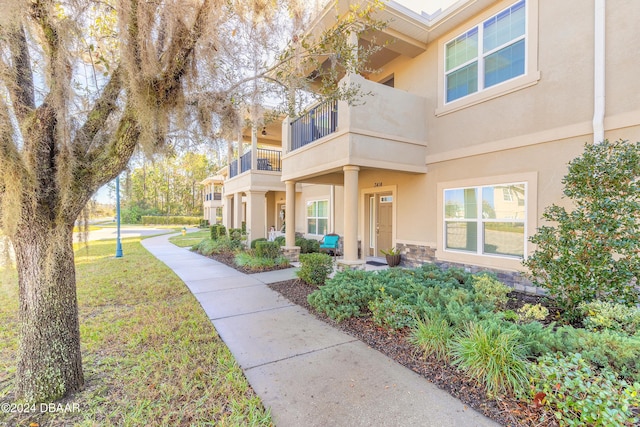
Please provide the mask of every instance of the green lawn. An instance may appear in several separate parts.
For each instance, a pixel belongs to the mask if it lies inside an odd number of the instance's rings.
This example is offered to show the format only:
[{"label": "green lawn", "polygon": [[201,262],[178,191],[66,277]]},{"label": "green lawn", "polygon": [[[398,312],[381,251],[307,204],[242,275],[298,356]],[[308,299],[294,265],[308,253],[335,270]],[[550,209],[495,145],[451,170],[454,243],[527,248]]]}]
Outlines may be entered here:
[{"label": "green lawn", "polygon": [[182,234],[168,238],[170,239],[168,240],[177,246],[182,247],[191,247],[199,243],[204,239],[210,237],[210,231],[209,228],[189,233],[183,236]]},{"label": "green lawn", "polygon": [[[139,426],[272,425],[271,417],[248,384],[247,380],[196,300],[175,274],[145,250],[138,239],[123,240],[126,256],[121,259],[113,259],[114,241],[91,242],[88,249],[79,249],[76,254],[79,305],[86,390],[69,398],[65,403],[78,404],[80,410],[76,413],[10,417],[5,413],[0,413],[0,425],[28,426],[33,422],[48,426],[94,426],[98,425]],[[0,403],[13,403],[12,391],[17,343],[17,287],[15,271],[5,272],[0,289],[0,368]]]}]

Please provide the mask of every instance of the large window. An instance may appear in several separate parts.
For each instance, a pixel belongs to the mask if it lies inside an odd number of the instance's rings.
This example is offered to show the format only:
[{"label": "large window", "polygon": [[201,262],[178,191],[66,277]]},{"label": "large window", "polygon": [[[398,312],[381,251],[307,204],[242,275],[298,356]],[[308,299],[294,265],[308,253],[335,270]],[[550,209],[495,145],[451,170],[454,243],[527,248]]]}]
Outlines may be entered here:
[{"label": "large window", "polygon": [[526,197],[526,183],[521,183],[507,184],[450,189],[444,190],[444,243],[447,250],[461,251],[487,255],[495,255],[517,257],[523,257],[525,245]]},{"label": "large window", "polygon": [[525,0],[521,0],[510,7],[485,21],[449,42],[445,46],[445,84],[446,102],[450,102],[463,97],[525,74],[525,47],[526,31]]},{"label": "large window", "polygon": [[309,234],[324,235],[328,233],[328,200],[322,200],[320,201],[311,201],[307,202],[307,233]]}]

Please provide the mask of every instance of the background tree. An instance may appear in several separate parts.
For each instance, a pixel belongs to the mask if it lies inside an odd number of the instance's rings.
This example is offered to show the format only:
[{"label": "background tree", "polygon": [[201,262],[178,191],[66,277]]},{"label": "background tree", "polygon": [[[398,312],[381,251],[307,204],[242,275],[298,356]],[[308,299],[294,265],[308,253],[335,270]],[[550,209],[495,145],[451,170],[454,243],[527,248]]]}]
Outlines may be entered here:
[{"label": "background tree", "polygon": [[[341,39],[351,32],[367,30],[355,21],[367,19],[373,9],[354,9],[348,25],[321,35],[316,44],[301,31],[308,16],[299,0],[153,0],[2,0],[0,23],[0,224],[15,250],[19,285],[20,341],[16,374],[16,398],[31,401],[50,401],[83,387],[72,234],[75,220],[95,192],[123,171],[137,147],[149,153],[163,150],[167,133],[196,116],[203,131],[215,138],[224,128],[239,128],[246,114],[243,105],[259,105],[266,93],[285,94],[281,100],[295,100],[292,90],[304,88],[309,63],[318,60],[321,50],[334,59],[327,73],[332,76],[332,69],[354,70],[364,64]],[[328,78],[325,93],[336,97],[349,92]],[[290,45],[280,57],[270,54]]]}]

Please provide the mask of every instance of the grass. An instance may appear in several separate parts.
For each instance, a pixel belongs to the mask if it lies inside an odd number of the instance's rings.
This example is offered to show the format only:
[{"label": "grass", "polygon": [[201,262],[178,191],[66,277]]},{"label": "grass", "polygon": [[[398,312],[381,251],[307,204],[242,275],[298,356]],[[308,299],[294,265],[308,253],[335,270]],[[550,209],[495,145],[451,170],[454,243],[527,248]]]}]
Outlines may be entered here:
[{"label": "grass", "polygon": [[[78,403],[80,410],[74,413],[37,413],[30,416],[0,413],[0,425],[29,426],[33,421],[42,426],[151,425],[157,426],[272,425],[271,417],[248,384],[247,380],[198,303],[177,276],[142,247],[139,238],[123,240],[126,256],[121,259],[113,259],[114,240],[91,242],[89,247],[76,251],[77,282],[85,381],[85,390],[66,399],[64,403]],[[0,286],[0,367],[0,403],[14,403],[12,392],[15,369],[15,356],[18,344],[16,315],[18,304],[16,276],[14,271],[5,272],[5,279]]]},{"label": "grass", "polygon": [[183,236],[182,234],[175,236],[169,238],[169,241],[177,246],[182,247],[191,247],[200,243],[204,239],[210,237],[210,229],[204,229],[194,232],[188,233]]}]

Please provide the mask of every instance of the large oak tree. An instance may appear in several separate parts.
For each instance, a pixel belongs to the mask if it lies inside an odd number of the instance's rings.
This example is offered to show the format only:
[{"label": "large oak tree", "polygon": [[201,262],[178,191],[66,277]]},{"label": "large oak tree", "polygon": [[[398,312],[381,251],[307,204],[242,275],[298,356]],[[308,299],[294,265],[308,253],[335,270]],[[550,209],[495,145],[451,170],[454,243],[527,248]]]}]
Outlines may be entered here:
[{"label": "large oak tree", "polygon": [[[349,18],[342,27],[322,35],[315,44],[298,30],[304,23],[303,0],[1,0],[0,29],[0,223],[15,252],[19,286],[19,345],[16,382],[16,398],[31,401],[49,401],[83,388],[83,380],[72,234],[77,218],[94,193],[121,172],[137,149],[155,153],[163,148],[167,131],[193,110],[204,130],[214,132],[243,125],[244,117],[257,121],[258,110],[243,105],[260,105],[268,92],[289,100],[297,99],[283,93],[303,86],[300,79],[320,60],[331,58],[325,94],[335,90],[336,63],[344,63],[343,71],[362,66],[362,57],[352,56],[345,41],[350,31],[365,29]],[[353,16],[368,19],[368,12],[357,11]],[[270,53],[288,45],[279,57]]]}]

